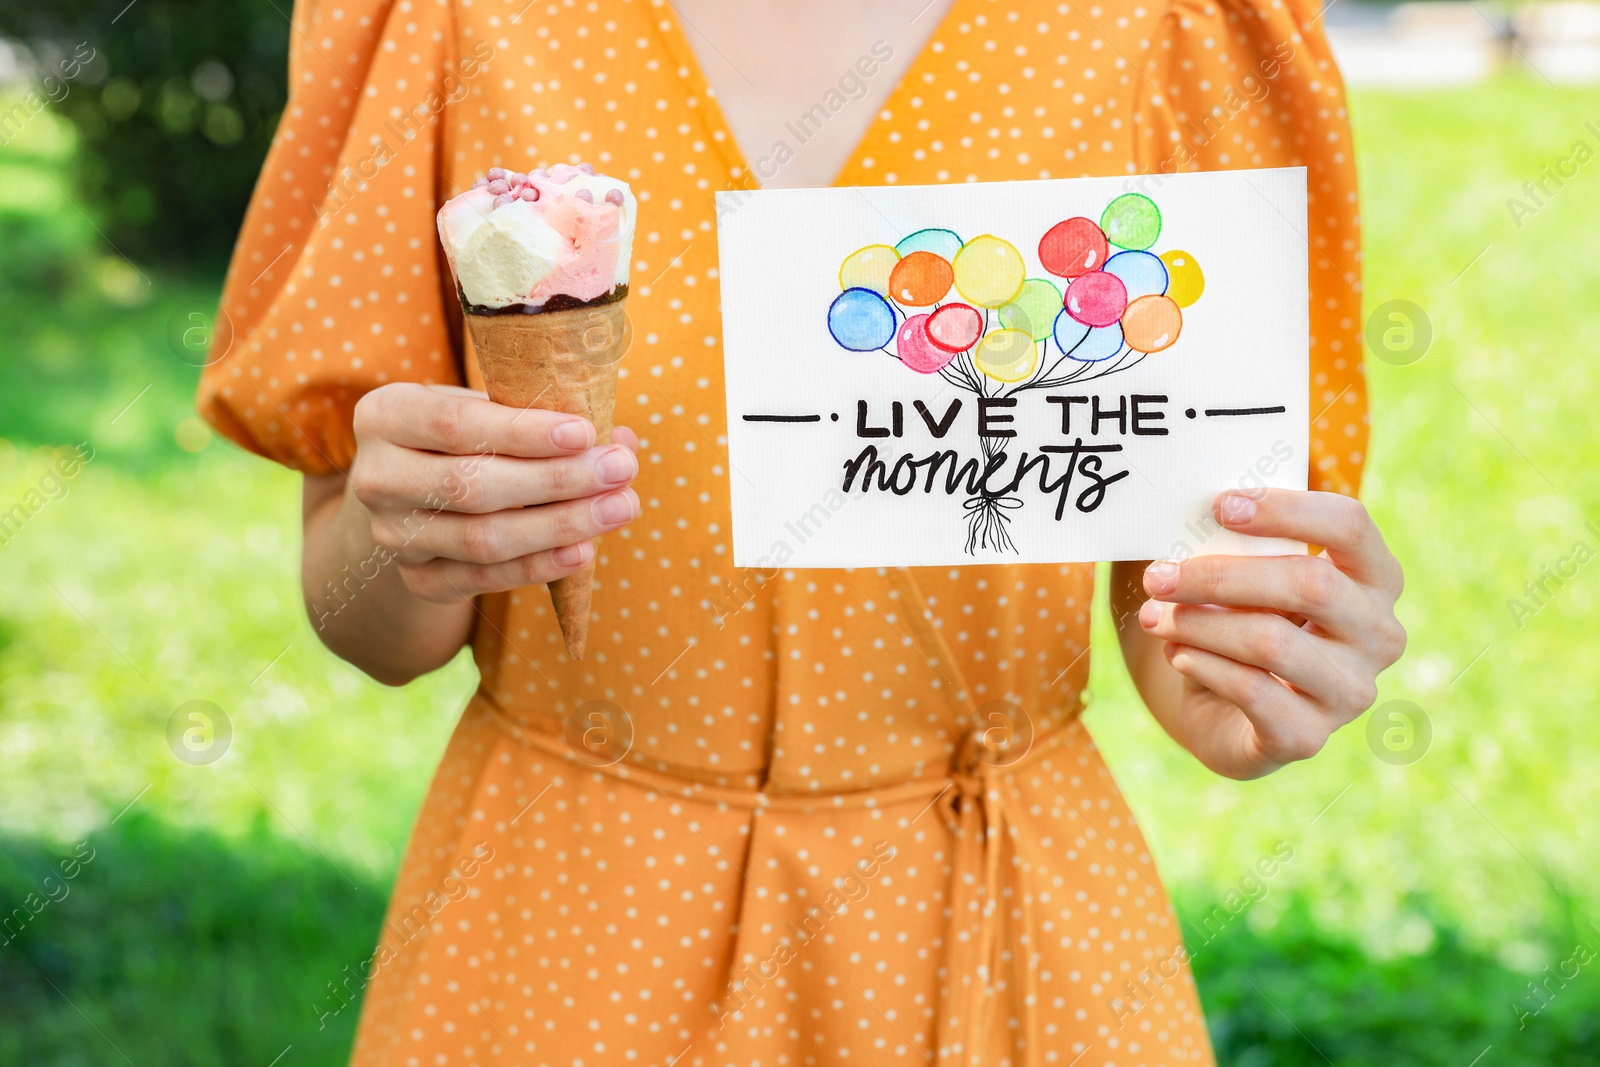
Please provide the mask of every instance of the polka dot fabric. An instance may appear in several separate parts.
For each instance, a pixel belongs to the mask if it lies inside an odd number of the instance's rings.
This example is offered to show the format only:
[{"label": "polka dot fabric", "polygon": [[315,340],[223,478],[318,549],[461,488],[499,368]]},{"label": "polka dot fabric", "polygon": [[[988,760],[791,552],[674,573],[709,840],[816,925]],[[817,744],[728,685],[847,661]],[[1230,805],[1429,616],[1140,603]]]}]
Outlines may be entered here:
[{"label": "polka dot fabric", "polygon": [[[239,444],[309,473],[344,470],[354,454],[349,411],[362,393],[386,381],[480,382],[433,230],[435,208],[485,169],[589,160],[631,182],[641,203],[630,304],[637,339],[622,368],[617,419],[641,433],[640,520],[602,540],[588,659],[570,661],[542,588],[484,598],[473,647],[483,682],[456,730],[417,821],[375,956],[360,970],[365,999],[353,1062],[360,1066],[621,1064],[744,1067],[878,1062],[1116,1067],[1213,1062],[1179,930],[1139,830],[1080,720],[1094,570],[1086,566],[775,572],[732,567],[712,193],[753,182],[668,3],[593,0],[300,0],[294,12],[290,101],[246,221],[223,298],[233,344],[202,376],[200,410]],[[1277,1],[1098,6],[957,0],[842,171],[842,184],[925,183],[1306,164],[1312,193],[1313,469],[1318,487],[1354,492],[1365,446],[1356,207],[1343,94],[1308,5]],[[600,700],[627,729],[627,754],[606,767],[573,743]]]},{"label": "polka dot fabric", "polygon": [[1361,256],[1354,157],[1343,86],[1319,23],[1322,11],[1317,0],[1223,0],[1174,0],[1164,14],[1156,47],[1146,50],[1141,85],[1142,116],[1135,155],[1143,171],[1158,174],[1179,171],[1285,166],[1307,167],[1311,298],[1310,488],[1353,495],[1358,489],[1369,431],[1361,341]]}]

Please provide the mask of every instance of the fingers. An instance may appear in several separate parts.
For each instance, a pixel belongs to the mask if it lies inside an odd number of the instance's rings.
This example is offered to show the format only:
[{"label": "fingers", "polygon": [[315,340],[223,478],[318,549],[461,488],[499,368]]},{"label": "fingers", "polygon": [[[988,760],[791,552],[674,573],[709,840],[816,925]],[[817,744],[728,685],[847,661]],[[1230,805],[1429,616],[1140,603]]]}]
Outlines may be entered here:
[{"label": "fingers", "polygon": [[453,603],[473,597],[539,583],[547,583],[581,570],[594,559],[594,547],[589,541],[522,556],[505,562],[484,565],[437,558],[420,564],[401,564],[400,571],[408,589],[416,596],[439,603]]},{"label": "fingers", "polygon": [[355,407],[354,422],[358,441],[381,440],[403,447],[460,456],[484,454],[530,458],[562,456],[586,450],[596,442],[594,426],[580,417],[532,408],[520,409],[492,403],[484,395],[465,390],[394,382],[365,394]]},{"label": "fingers", "polygon": [[622,489],[591,497],[482,514],[462,514],[444,511],[387,512],[374,516],[373,535],[375,542],[404,564],[421,564],[434,557],[476,564],[503,563],[560,546],[577,544],[631,522],[639,513],[639,498],[632,489]]},{"label": "fingers", "polygon": [[420,508],[477,514],[585,497],[626,486],[639,472],[637,457],[631,449],[618,444],[594,448],[577,455],[543,459],[525,459],[506,456],[450,456],[379,445],[369,450],[365,463],[358,466],[355,495],[372,510]]},{"label": "fingers", "polygon": [[639,440],[636,434],[630,428],[618,426],[613,428],[611,435],[611,443],[625,447],[636,454],[639,449]]},{"label": "fingers", "polygon": [[1149,596],[1165,602],[1259,608],[1311,618],[1321,627],[1337,634],[1355,634],[1365,625],[1373,625],[1381,618],[1377,605],[1327,558],[1319,556],[1264,556],[1260,557],[1198,556],[1180,563],[1159,560],[1144,571],[1144,586]]},{"label": "fingers", "polygon": [[1326,721],[1304,698],[1267,672],[1191,646],[1168,643],[1164,650],[1170,665],[1181,675],[1238,708],[1254,729],[1246,741],[1255,751],[1241,754],[1242,761],[1253,775],[1268,773],[1283,764],[1309,758],[1321,750],[1330,734]]},{"label": "fingers", "polygon": [[1388,549],[1380,532],[1361,501],[1338,494],[1277,489],[1232,490],[1219,496],[1214,503],[1214,516],[1225,528],[1253,536],[1287,538],[1325,547],[1332,562],[1359,582],[1387,594],[1391,603],[1399,596],[1403,582],[1402,569]]},{"label": "fingers", "polygon": [[1340,665],[1346,654],[1336,643],[1304,630],[1276,614],[1208,606],[1172,605],[1150,599],[1139,610],[1140,625],[1152,636],[1215,654],[1238,663],[1267,671],[1286,681],[1342,726],[1370,706],[1377,693],[1369,675],[1353,664]]}]

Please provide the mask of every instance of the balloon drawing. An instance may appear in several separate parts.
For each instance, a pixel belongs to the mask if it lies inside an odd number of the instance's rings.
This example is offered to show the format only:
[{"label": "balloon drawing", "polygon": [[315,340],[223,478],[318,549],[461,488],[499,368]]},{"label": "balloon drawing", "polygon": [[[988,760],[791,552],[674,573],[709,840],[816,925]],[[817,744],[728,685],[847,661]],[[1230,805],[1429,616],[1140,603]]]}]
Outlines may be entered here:
[{"label": "balloon drawing", "polygon": [[[946,228],[924,228],[894,242],[867,245],[846,255],[839,270],[840,293],[827,311],[828,330],[840,347],[856,353],[884,352],[918,375],[939,375],[949,386],[983,397],[1009,397],[1026,390],[1086,382],[1133,368],[1151,354],[1168,351],[1181,336],[1184,310],[1202,298],[1206,280],[1196,259],[1185,250],[1152,251],[1161,234],[1162,218],[1156,203],[1141,193],[1126,193],[1111,200],[1096,219],[1073,216],[1051,226],[1037,242],[1037,260],[1047,277],[1028,277],[1028,262],[1015,245],[993,233],[964,238]],[[1022,506],[1021,497],[1009,490],[982,491],[963,502],[968,524],[966,550],[1016,550],[1008,531],[1009,511]],[[980,438],[985,462],[1004,449],[1002,440]]]}]

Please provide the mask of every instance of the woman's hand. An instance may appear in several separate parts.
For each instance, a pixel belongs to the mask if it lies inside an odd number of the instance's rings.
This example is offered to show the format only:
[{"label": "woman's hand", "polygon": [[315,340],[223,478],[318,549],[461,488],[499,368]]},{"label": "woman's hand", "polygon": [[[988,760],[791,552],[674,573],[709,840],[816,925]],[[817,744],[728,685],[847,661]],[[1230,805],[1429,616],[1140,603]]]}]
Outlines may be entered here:
[{"label": "woman's hand", "polygon": [[579,570],[593,560],[592,538],[631,522],[639,513],[638,496],[628,485],[638,473],[635,436],[623,427],[613,433],[614,444],[594,448],[595,429],[586,419],[547,411],[502,406],[473,391],[395,382],[366,394],[354,409],[354,428],[359,451],[349,475],[349,490],[369,514],[372,543],[392,553],[407,587],[418,597],[437,603],[450,603],[531,584],[549,582]]},{"label": "woman's hand", "polygon": [[[1332,733],[1368,709],[1376,698],[1376,676],[1400,657],[1407,638],[1393,611],[1404,582],[1401,569],[1363,505],[1354,499],[1330,493],[1264,489],[1231,491],[1216,498],[1213,515],[1225,528],[1252,536],[1288,538],[1326,547],[1321,555],[1244,557],[1198,556],[1181,563],[1159,561],[1146,566],[1138,579],[1149,600],[1118,618],[1125,654],[1143,696],[1166,731],[1214,772],[1240,779],[1257,777],[1318,753]],[[1147,654],[1158,639],[1162,660]]]},{"label": "woman's hand", "polygon": [[396,383],[371,391],[357,403],[353,421],[359,451],[348,475],[308,476],[304,487],[302,583],[307,609],[320,638],[335,653],[386,684],[402,684],[449,661],[469,639],[477,617],[473,597],[564,577],[594,560],[592,538],[631,522],[639,513],[639,499],[629,485],[638,472],[637,438],[625,427],[613,430],[611,445],[594,447],[595,428],[581,417],[495,405],[480,393],[458,388]]}]

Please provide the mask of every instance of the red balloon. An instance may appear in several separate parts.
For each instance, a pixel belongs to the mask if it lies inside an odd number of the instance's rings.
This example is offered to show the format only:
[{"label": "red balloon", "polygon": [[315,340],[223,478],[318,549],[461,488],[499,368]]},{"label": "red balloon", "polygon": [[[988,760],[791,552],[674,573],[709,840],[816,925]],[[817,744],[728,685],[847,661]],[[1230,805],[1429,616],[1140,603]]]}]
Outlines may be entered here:
[{"label": "red balloon", "polygon": [[1075,278],[1068,287],[1064,300],[1065,308],[1070,317],[1080,323],[1097,328],[1111,325],[1120,319],[1128,305],[1127,289],[1121,279],[1104,271],[1094,271]]},{"label": "red balloon", "polygon": [[984,316],[974,308],[963,303],[953,302],[942,306],[928,317],[926,332],[931,343],[951,353],[961,352],[971,348],[983,333]]},{"label": "red balloon", "polygon": [[921,374],[932,374],[937,372],[952,360],[953,353],[937,346],[930,337],[926,328],[930,316],[925,314],[908,316],[901,325],[896,338],[896,351],[899,358],[906,367]]},{"label": "red balloon", "polygon": [[1110,254],[1108,239],[1097,223],[1087,218],[1075,217],[1064,221],[1051,228],[1040,241],[1038,252],[1040,261],[1045,270],[1055,275],[1071,279],[1103,267]]}]

